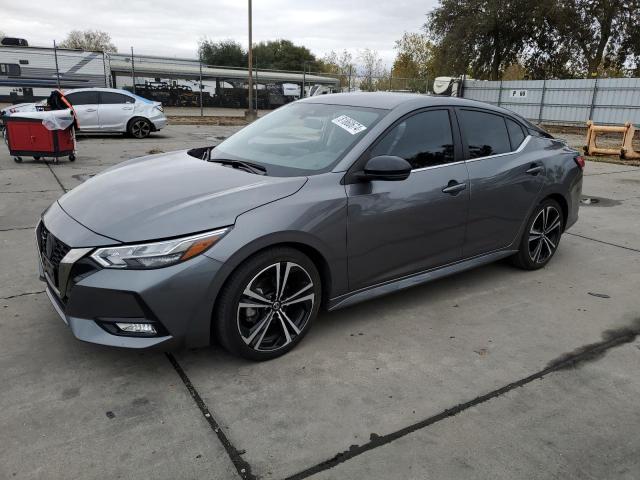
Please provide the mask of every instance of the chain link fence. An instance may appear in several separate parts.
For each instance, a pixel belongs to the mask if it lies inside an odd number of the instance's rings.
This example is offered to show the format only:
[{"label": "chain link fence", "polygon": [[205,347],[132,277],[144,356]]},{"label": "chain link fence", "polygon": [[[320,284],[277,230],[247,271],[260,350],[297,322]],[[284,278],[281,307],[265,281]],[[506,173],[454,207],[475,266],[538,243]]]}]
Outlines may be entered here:
[{"label": "chain link fence", "polygon": [[[125,89],[151,100],[162,102],[164,106],[190,108],[189,113],[204,115],[206,109],[213,107],[248,109],[248,71],[244,68],[208,65],[197,60],[135,54],[134,49],[126,53],[108,53],[52,48],[28,47],[0,47],[0,64],[4,70],[0,72],[3,81],[0,102],[15,103],[35,101],[47,97],[54,88],[70,89],[89,87],[108,87]],[[300,98],[340,92],[373,91],[426,92],[429,85],[427,79],[398,77],[391,75],[363,75],[354,68],[342,73],[332,73],[309,71],[304,68],[292,71],[275,70],[263,67],[257,57],[253,70],[253,107],[262,110],[270,110]]]}]

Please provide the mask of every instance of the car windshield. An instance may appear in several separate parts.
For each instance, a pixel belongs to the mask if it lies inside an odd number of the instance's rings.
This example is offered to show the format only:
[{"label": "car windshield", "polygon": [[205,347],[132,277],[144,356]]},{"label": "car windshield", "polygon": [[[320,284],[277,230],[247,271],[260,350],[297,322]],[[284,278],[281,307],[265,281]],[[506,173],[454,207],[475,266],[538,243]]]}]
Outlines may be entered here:
[{"label": "car windshield", "polygon": [[339,105],[300,102],[284,106],[249,125],[223,142],[211,151],[211,159],[241,160],[265,167],[268,175],[279,176],[311,175],[329,171],[387,112],[387,110]]}]

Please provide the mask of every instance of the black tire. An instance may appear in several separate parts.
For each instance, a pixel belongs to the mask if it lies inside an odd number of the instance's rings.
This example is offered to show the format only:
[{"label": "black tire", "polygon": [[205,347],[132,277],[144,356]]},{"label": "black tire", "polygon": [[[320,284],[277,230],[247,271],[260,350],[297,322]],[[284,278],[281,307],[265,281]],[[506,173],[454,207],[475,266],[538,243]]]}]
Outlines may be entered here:
[{"label": "black tire", "polygon": [[15,156],[14,159],[15,162],[18,163],[22,163],[22,158],[18,156]]},{"label": "black tire", "polygon": [[140,139],[147,138],[150,134],[152,130],[152,126],[151,122],[147,119],[142,117],[133,117],[129,122],[127,129],[127,133],[132,137]]},{"label": "black tire", "polygon": [[[213,331],[219,343],[229,352],[247,359],[258,361],[268,360],[285,354],[297,345],[308,332],[318,312],[321,301],[321,278],[315,265],[307,256],[295,249],[287,247],[274,247],[259,253],[243,262],[232,274],[219,294],[213,318]],[[275,283],[276,272],[279,268],[278,285],[280,289],[278,294]],[[245,295],[249,289],[251,295]]]},{"label": "black tire", "polygon": [[526,270],[536,270],[544,267],[551,259],[557,250],[564,229],[565,221],[561,206],[554,199],[546,199],[537,206],[532,213],[527,223],[520,242],[518,253],[511,258],[513,265]]},{"label": "black tire", "polygon": [[75,154],[70,154],[68,158],[70,162],[74,162],[76,159],[76,158]]},{"label": "black tire", "polygon": [[42,158],[39,156],[33,156],[34,160],[38,161],[39,160]]}]

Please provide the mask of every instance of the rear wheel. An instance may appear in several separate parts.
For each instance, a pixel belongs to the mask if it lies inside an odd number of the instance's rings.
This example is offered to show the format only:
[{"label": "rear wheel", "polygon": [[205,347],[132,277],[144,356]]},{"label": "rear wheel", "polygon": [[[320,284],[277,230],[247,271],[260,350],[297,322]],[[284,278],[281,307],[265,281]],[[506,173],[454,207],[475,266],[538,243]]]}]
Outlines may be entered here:
[{"label": "rear wheel", "polygon": [[151,123],[147,119],[140,117],[136,117],[129,122],[128,131],[129,135],[133,137],[141,139],[149,136],[152,130]]},{"label": "rear wheel", "polygon": [[562,233],[564,224],[562,209],[556,201],[551,199],[546,199],[534,210],[527,224],[526,229],[521,239],[519,252],[512,259],[514,264],[519,267],[528,270],[534,270],[544,267],[550,260],[557,250]]},{"label": "rear wheel", "polygon": [[235,354],[251,360],[266,360],[280,356],[292,349],[307,333],[318,312],[321,298],[321,283],[318,270],[310,259],[297,250],[286,247],[277,247],[265,251],[249,259],[234,272],[219,295],[214,320],[214,327],[217,338],[224,348]]}]

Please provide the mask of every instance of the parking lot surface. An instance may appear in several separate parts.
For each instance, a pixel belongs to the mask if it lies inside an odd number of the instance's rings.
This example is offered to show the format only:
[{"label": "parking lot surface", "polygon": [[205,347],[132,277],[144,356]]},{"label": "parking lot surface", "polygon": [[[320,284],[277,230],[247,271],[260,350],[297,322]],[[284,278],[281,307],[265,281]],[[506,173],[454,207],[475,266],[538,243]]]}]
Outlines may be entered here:
[{"label": "parking lot surface", "polygon": [[0,153],[0,478],[255,479],[532,479],[640,479],[640,374],[640,295],[640,168],[589,162],[586,167],[583,193],[588,199],[580,210],[580,221],[565,234],[555,258],[542,270],[527,273],[501,262],[332,313],[323,313],[302,344],[282,358],[258,364],[234,358],[217,347],[168,353],[118,350],[78,342],[55,313],[37,277],[33,229],[42,210],[64,193],[109,166],[131,157],[217,143],[240,127],[178,125],[142,140],[111,136],[80,137],[77,161],[15,163],[3,147]]}]

